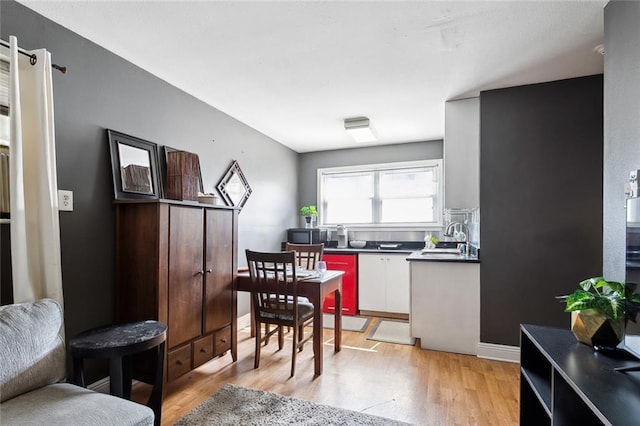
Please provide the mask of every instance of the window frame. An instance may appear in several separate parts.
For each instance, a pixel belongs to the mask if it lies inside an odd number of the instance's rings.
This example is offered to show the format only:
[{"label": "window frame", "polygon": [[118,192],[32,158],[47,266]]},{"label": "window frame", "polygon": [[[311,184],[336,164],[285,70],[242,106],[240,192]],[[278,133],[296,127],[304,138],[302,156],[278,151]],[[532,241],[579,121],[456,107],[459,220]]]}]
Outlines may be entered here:
[{"label": "window frame", "polygon": [[379,185],[379,176],[378,172],[386,170],[409,169],[423,167],[434,167],[437,175],[437,195],[435,199],[436,205],[434,209],[434,221],[390,223],[377,222],[369,223],[343,223],[350,228],[380,230],[388,229],[392,230],[411,229],[429,230],[442,228],[444,213],[444,180],[443,159],[422,160],[386,163],[381,163],[345,166],[322,168],[317,168],[317,200],[316,204],[319,215],[318,226],[335,228],[336,224],[326,224],[324,215],[325,207],[323,184],[323,176],[326,174],[356,172],[374,172],[374,195],[373,212],[374,220],[380,217],[379,210],[381,203]]}]

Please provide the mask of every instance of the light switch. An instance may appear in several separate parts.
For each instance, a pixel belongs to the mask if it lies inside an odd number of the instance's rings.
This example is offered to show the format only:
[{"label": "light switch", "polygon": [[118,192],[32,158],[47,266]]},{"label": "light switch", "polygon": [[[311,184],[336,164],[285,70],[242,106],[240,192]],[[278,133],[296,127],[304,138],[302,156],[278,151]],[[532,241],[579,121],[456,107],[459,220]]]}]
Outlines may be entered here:
[{"label": "light switch", "polygon": [[73,211],[73,191],[65,190],[58,190],[59,211]]}]

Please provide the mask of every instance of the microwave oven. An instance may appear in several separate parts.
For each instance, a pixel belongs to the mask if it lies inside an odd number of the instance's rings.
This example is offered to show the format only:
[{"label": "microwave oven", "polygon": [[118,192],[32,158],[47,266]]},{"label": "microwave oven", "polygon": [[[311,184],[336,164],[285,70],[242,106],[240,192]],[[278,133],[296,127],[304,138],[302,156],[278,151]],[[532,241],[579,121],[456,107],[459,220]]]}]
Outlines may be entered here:
[{"label": "microwave oven", "polygon": [[291,228],[287,230],[287,242],[295,244],[312,244],[327,243],[327,230],[318,228]]}]

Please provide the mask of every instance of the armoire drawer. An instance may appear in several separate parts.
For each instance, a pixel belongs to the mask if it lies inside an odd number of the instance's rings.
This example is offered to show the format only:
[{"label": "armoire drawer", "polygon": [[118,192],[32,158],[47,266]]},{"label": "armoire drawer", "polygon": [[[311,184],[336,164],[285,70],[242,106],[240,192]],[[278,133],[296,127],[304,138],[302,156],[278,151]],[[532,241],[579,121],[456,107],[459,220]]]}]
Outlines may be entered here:
[{"label": "armoire drawer", "polygon": [[168,360],[167,373],[168,381],[172,381],[191,370],[191,343],[168,352]]},{"label": "armoire drawer", "polygon": [[196,340],[193,343],[193,369],[203,364],[213,358],[214,354],[213,349],[213,335],[211,334]]},{"label": "armoire drawer", "polygon": [[216,356],[221,354],[231,348],[231,326],[227,326],[219,330],[214,333],[214,353]]}]

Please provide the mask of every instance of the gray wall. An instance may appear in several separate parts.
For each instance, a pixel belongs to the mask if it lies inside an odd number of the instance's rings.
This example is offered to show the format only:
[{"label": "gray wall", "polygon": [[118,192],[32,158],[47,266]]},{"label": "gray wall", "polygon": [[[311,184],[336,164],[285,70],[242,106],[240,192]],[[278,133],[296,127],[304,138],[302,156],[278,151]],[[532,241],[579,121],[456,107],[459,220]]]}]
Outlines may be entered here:
[{"label": "gray wall", "polygon": [[603,253],[604,273],[609,279],[621,281],[625,279],[625,208],[624,183],[628,181],[630,170],[640,169],[640,27],[640,3],[628,1],[613,1],[608,3],[605,9],[604,104],[604,184]]},{"label": "gray wall", "polygon": [[519,324],[526,323],[563,327],[569,327],[569,316],[555,297],[572,292],[581,280],[602,274],[602,114],[603,80],[601,75],[482,92],[480,96],[481,149],[480,154],[481,246],[481,342],[518,346],[519,342]]},{"label": "gray wall", "polygon": [[[112,322],[114,318],[114,246],[115,222],[111,168],[106,129],[112,129],[156,143],[194,152],[199,155],[205,189],[211,192],[233,159],[238,161],[254,192],[240,214],[239,231],[239,261],[245,265],[244,248],[277,249],[286,229],[294,225],[297,211],[297,153],[98,46],[14,2],[1,1],[1,39],[8,40],[10,35],[17,35],[21,48],[32,49],[44,47],[51,51],[53,62],[68,67],[69,72],[65,75],[53,70],[58,182],[59,188],[74,191],[74,212],[60,212],[62,263],[67,338],[85,329]],[[248,297],[240,300],[239,314],[248,312]]]},{"label": "gray wall", "polygon": [[317,169],[322,168],[371,164],[419,160],[438,159],[443,159],[443,141],[439,140],[429,141],[348,149],[314,152],[300,154],[298,169],[299,183],[298,202],[299,206],[317,203]]},{"label": "gray wall", "polygon": [[445,106],[445,135],[444,140],[445,184],[445,207],[450,209],[471,208],[477,208],[480,204],[480,164],[479,160],[480,142],[480,102],[478,97],[453,101],[446,101]]}]

